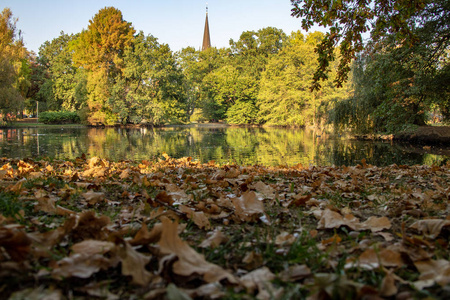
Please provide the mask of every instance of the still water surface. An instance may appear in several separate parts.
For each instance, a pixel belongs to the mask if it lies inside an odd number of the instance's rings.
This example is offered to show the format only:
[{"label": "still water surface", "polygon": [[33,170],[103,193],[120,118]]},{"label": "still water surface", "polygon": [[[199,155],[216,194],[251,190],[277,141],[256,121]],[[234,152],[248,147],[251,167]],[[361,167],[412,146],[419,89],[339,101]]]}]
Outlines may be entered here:
[{"label": "still water surface", "polygon": [[32,128],[0,129],[0,157],[19,158],[30,158],[46,157],[58,159],[74,159],[84,153],[89,157],[96,156],[113,160],[150,160],[162,157],[163,151],[175,158],[190,156],[195,160],[206,162],[213,160],[220,163],[235,163],[245,165],[259,164],[264,165],[291,165],[301,164],[305,166],[314,165],[318,166],[337,165],[356,165],[364,159],[371,164],[382,166],[393,164],[441,164],[449,159],[449,149],[427,148],[388,142],[366,142],[319,136],[310,131],[276,128],[251,128],[227,127],[190,126],[153,129],[143,128],[133,129],[109,128]]}]

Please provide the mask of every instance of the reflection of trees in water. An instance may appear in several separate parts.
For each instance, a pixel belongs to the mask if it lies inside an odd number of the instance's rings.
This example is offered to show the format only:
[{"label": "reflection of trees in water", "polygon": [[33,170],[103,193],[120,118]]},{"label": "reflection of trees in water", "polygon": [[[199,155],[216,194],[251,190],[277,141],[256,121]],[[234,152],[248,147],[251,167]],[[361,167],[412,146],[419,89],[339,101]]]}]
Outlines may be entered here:
[{"label": "reflection of trees in water", "polygon": [[29,157],[46,156],[58,159],[72,159],[85,153],[89,156],[99,156],[115,160],[130,159],[134,160],[151,159],[162,156],[163,151],[176,158],[190,156],[203,162],[214,160],[221,163],[227,162],[240,164],[293,165],[300,163],[304,165],[356,165],[364,158],[373,165],[440,163],[446,157],[425,154],[423,149],[411,149],[403,145],[378,142],[367,142],[320,138],[309,131],[278,128],[242,128],[238,127],[218,128],[188,127],[175,127],[159,129],[142,128],[134,129],[113,128],[35,129],[3,129],[0,133],[0,156],[15,157]]},{"label": "reflection of trees in water", "polygon": [[331,150],[327,153],[324,151],[325,156],[323,160],[336,165],[355,165],[361,163],[361,159],[366,159],[367,163],[380,166],[384,166],[394,164],[406,164],[410,165],[417,164],[422,164],[424,156],[416,153],[406,151],[393,142],[393,144],[386,142],[373,141],[365,142],[359,141],[337,140],[332,145]]}]

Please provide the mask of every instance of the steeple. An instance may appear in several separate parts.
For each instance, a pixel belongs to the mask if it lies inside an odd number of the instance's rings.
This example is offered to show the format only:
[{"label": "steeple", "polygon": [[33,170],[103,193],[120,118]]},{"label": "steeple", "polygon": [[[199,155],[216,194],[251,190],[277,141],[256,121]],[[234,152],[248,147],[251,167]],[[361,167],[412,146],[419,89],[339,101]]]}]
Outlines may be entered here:
[{"label": "steeple", "polygon": [[203,51],[211,47],[210,34],[209,30],[208,13],[208,4],[206,4],[206,17],[204,31],[203,39],[202,50]]}]

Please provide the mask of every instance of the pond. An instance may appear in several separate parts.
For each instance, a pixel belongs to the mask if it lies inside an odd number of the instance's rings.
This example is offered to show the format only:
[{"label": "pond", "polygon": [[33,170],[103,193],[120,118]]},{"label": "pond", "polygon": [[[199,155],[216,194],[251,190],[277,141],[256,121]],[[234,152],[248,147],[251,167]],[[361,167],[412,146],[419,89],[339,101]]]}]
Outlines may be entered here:
[{"label": "pond", "polygon": [[19,158],[31,158],[46,157],[57,159],[73,159],[85,153],[88,157],[97,156],[114,160],[150,160],[161,158],[164,151],[173,158],[188,157],[203,162],[213,160],[219,163],[235,163],[243,165],[252,165],[257,164],[270,166],[281,165],[291,166],[300,164],[304,166],[355,165],[366,159],[367,163],[382,166],[393,164],[442,164],[449,159],[450,149],[433,148],[388,142],[374,141],[367,142],[320,136],[311,131],[279,128],[251,128],[216,126],[182,126],[180,127],[150,128],[104,128],[68,127],[54,128],[16,128],[0,129],[0,157]]}]

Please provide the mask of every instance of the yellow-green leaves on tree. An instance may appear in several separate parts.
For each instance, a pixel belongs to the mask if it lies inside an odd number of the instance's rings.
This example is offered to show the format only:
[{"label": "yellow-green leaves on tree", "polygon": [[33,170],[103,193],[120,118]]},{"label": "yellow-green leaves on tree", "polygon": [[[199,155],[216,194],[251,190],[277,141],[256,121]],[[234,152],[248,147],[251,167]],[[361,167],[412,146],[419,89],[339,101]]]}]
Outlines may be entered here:
[{"label": "yellow-green leaves on tree", "polygon": [[27,76],[28,64],[26,60],[27,52],[20,36],[16,31],[16,25],[17,19],[13,19],[11,9],[5,8],[0,14],[0,109],[5,122],[8,114],[18,110],[23,102],[23,96],[28,88],[29,84]]},{"label": "yellow-green leaves on tree", "polygon": [[106,68],[108,71],[108,76],[111,76],[110,72],[114,72],[121,68],[121,60],[125,47],[131,45],[135,31],[130,22],[126,22],[123,18],[122,13],[117,9],[113,7],[105,7],[98,12],[89,23],[88,29],[83,31],[80,36],[73,45],[75,51],[74,56],[74,62],[78,65],[95,72],[99,68]]},{"label": "yellow-green leaves on tree", "polygon": [[95,123],[112,124],[117,120],[106,103],[111,94],[112,83],[117,82],[122,76],[124,51],[127,46],[131,45],[135,31],[131,24],[123,19],[122,13],[118,9],[111,7],[105,7],[98,12],[89,23],[88,29],[83,31],[77,40],[72,43],[72,47],[74,51],[73,58],[75,64],[88,70],[87,83],[88,97],[87,102],[90,112],[88,119],[89,123]]}]

